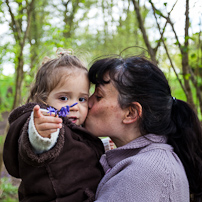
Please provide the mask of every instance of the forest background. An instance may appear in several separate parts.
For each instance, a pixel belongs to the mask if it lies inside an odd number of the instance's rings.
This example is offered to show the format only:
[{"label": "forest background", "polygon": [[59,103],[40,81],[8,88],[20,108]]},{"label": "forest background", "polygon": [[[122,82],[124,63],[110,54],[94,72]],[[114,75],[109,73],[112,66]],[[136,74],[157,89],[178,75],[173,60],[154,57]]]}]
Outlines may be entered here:
[{"label": "forest background", "polygon": [[4,127],[0,135],[0,172],[1,176],[0,193],[0,197],[1,201],[16,201],[16,188],[9,184],[8,176],[5,177],[2,159],[2,150],[6,132],[7,115],[13,109],[20,105],[24,104],[28,95],[37,70],[40,66],[44,56],[55,57],[57,48],[72,49],[78,57],[85,61],[88,67],[93,59],[99,56],[109,54],[118,54],[124,49],[129,48],[121,54],[124,55],[133,54],[145,54],[159,66],[165,74],[171,86],[172,92],[172,96],[189,102],[202,121],[202,8],[202,4],[201,0],[169,0],[165,1],[153,0],[15,0],[0,0],[0,119]]}]

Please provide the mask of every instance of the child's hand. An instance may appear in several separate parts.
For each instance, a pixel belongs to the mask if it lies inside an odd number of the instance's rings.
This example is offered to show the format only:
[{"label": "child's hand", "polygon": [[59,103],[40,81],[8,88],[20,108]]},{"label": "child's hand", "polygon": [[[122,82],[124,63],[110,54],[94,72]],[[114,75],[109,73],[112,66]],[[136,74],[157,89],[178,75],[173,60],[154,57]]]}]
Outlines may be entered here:
[{"label": "child's hand", "polygon": [[51,115],[44,115],[40,110],[40,109],[39,105],[36,105],[33,110],[34,114],[34,121],[35,127],[37,131],[42,137],[46,137],[50,138],[51,133],[56,132],[58,128],[62,128],[62,119],[58,117],[54,117],[54,114],[50,116]]}]

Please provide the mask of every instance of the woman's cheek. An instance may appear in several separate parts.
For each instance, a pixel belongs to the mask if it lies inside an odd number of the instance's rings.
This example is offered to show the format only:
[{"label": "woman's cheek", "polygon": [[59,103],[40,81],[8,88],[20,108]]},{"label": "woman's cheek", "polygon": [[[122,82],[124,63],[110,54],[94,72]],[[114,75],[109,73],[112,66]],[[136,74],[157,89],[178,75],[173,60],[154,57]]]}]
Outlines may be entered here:
[{"label": "woman's cheek", "polygon": [[101,114],[103,110],[99,110],[101,109],[100,104],[96,103],[96,105],[95,103],[89,111],[89,114],[92,114],[94,116],[100,115],[100,112]]}]

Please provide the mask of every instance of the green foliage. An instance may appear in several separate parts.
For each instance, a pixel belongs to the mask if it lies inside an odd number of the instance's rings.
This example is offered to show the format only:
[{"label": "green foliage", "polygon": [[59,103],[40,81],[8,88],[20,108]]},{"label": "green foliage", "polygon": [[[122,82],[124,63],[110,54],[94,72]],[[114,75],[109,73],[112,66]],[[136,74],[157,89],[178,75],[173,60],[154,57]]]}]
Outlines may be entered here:
[{"label": "green foliage", "polygon": [[191,75],[189,74],[185,74],[184,76],[185,80],[189,80]]},{"label": "green foliage", "polygon": [[5,137],[4,136],[0,134],[0,146],[2,149],[2,145],[3,147]]},{"label": "green foliage", "polygon": [[191,55],[192,60],[194,58],[196,58],[196,54],[194,53],[192,54]]},{"label": "green foliage", "polygon": [[190,39],[194,41],[194,38],[189,36],[186,36],[185,38],[185,42],[186,42]]},{"label": "green foliage", "polygon": [[[32,9],[30,26],[28,36],[25,42],[25,46],[23,50],[23,59],[25,70],[24,79],[22,85],[22,95],[24,103],[29,93],[31,84],[38,69],[41,65],[42,60],[44,56],[55,57],[55,52],[58,47],[71,48],[76,52],[80,53],[82,60],[84,57],[89,64],[95,58],[101,55],[105,55],[113,53],[118,54],[124,49],[131,46],[135,46],[137,48],[129,49],[123,54],[137,54],[142,53],[141,47],[146,47],[145,43],[143,39],[143,35],[140,30],[133,4],[131,1],[119,1],[113,0],[109,1],[81,0],[83,1],[74,0],[70,1],[54,0],[40,0],[35,2]],[[0,22],[5,23],[10,26],[10,31],[0,37],[0,65],[7,61],[13,64],[16,68],[18,64],[18,57],[21,50],[19,40],[14,32],[10,15],[7,5],[4,1],[0,1]],[[181,51],[189,53],[189,65],[200,78],[201,64],[200,40],[199,33],[196,33],[185,38],[185,42],[190,41],[188,47],[183,46],[181,42]],[[146,29],[150,40],[150,43],[153,47],[162,40],[157,36],[156,24],[153,17],[152,9],[145,4],[140,3],[141,8],[140,10],[143,21],[143,25]],[[6,77],[0,79],[1,90],[0,91],[0,112],[11,109],[14,94],[6,93],[9,87],[14,91],[14,77],[8,81]],[[22,0],[14,1],[12,0],[10,4],[12,10],[15,18],[22,32],[21,31],[20,41],[24,35],[24,27],[26,27],[27,13],[27,1]],[[179,71],[182,66],[181,56],[179,48],[179,41],[174,42],[169,35],[164,34],[163,38],[171,54],[172,62]],[[162,18],[161,15],[166,13],[170,4],[165,2],[161,2],[161,6],[155,12],[159,17],[159,23]],[[168,58],[164,51],[157,50],[157,54],[163,64],[169,65]],[[197,78],[198,85],[201,85],[201,80]],[[184,78],[191,79],[188,73]],[[9,44],[5,39],[10,36]],[[0,66],[0,75],[3,68]],[[167,28],[164,32],[167,33]]]},{"label": "green foliage", "polygon": [[0,74],[0,87],[1,85],[0,92],[0,113],[6,111],[10,111],[12,107],[14,91],[14,76],[6,76],[2,74]]},{"label": "green foliage", "polygon": [[4,177],[0,179],[0,192],[3,192],[1,193],[0,194],[0,201],[3,202],[16,202],[18,201],[17,192],[18,188],[15,186],[13,186],[9,179]]},{"label": "green foliage", "polygon": [[178,99],[182,100],[186,100],[186,98],[185,94],[180,85],[179,82],[175,76],[171,76],[173,77],[169,77],[169,86],[170,84],[172,96],[177,98]]},{"label": "green foliage", "polygon": [[181,46],[181,48],[182,52],[187,53],[189,49],[189,48],[185,46]]},{"label": "green foliage", "polygon": [[[186,97],[184,92],[177,79],[176,76],[171,76],[167,74],[166,75],[168,79],[169,83],[169,84],[171,88],[171,92],[172,96],[177,98],[178,99],[186,101]],[[198,116],[200,120],[202,120],[202,116],[200,112],[200,108],[198,104],[196,94],[196,90],[192,83],[191,84],[191,89],[194,101],[196,103],[196,107],[198,111]],[[202,79],[201,80],[200,78],[198,82],[202,84]],[[180,79],[182,79],[182,75],[180,75]]]},{"label": "green foliage", "polygon": [[173,44],[178,45],[179,45],[179,41],[177,41]]},{"label": "green foliage", "polygon": [[162,15],[161,11],[156,9],[155,12],[157,15]]}]

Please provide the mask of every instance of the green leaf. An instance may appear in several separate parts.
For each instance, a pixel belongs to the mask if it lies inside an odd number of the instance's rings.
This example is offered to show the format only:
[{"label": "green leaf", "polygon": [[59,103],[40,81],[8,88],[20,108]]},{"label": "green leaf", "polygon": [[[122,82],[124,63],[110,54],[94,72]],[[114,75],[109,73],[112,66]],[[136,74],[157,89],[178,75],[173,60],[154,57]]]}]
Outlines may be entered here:
[{"label": "green leaf", "polygon": [[194,38],[189,36],[186,36],[185,39],[185,41],[188,41],[190,39],[194,41]]},{"label": "green leaf", "polygon": [[185,52],[183,53],[188,52],[188,47],[182,46],[182,51]]},{"label": "green leaf", "polygon": [[196,56],[196,54],[194,52],[192,55],[191,53],[191,58],[195,58]]},{"label": "green leaf", "polygon": [[160,38],[159,40],[155,40],[155,43],[161,42],[162,40]]},{"label": "green leaf", "polygon": [[179,41],[177,41],[173,44],[178,45],[179,45]]},{"label": "green leaf", "polygon": [[162,11],[157,10],[155,10],[155,13],[159,15],[163,14],[160,12]]},{"label": "green leaf", "polygon": [[184,78],[186,79],[184,80],[189,80],[189,79],[191,75],[189,74],[185,74]]}]

